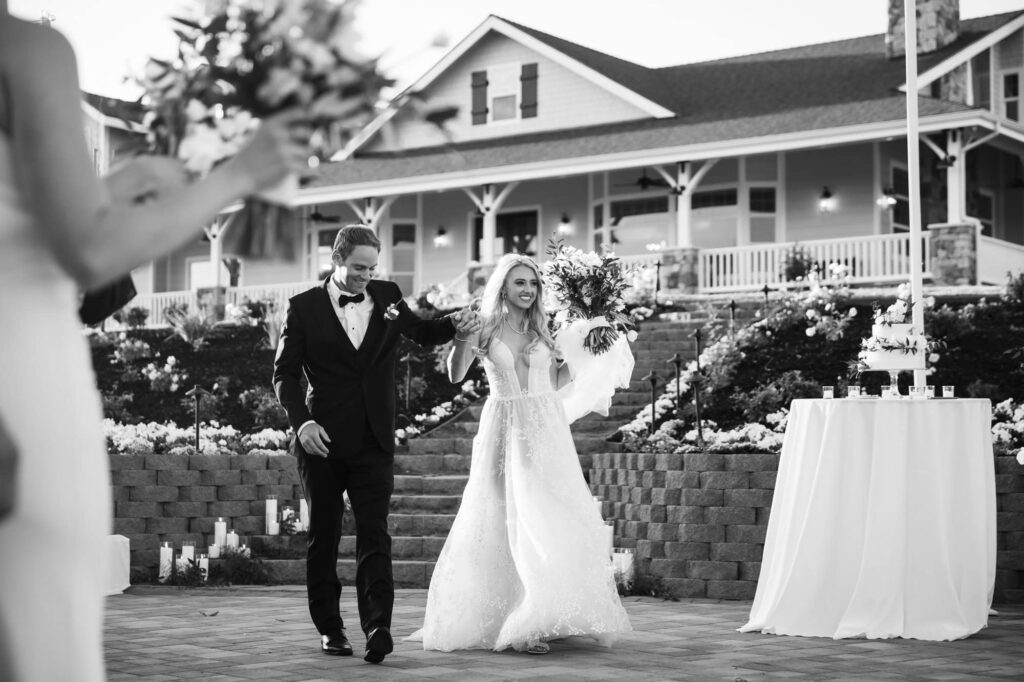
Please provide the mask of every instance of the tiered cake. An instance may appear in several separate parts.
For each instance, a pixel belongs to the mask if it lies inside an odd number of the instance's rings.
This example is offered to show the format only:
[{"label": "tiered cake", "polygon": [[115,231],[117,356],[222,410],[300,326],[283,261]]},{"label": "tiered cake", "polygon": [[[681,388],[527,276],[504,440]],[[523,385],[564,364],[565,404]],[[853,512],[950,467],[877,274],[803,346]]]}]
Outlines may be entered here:
[{"label": "tiered cake", "polygon": [[858,360],[870,370],[910,370],[925,369],[927,342],[925,337],[915,331],[912,324],[873,324],[872,329],[872,336],[863,340]]}]

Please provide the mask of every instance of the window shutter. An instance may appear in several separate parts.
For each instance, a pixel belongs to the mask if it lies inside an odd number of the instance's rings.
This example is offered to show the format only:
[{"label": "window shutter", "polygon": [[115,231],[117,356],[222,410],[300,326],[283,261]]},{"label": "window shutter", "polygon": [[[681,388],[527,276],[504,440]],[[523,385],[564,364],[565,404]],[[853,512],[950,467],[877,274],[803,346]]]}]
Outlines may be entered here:
[{"label": "window shutter", "polygon": [[521,118],[537,117],[538,102],[537,97],[538,93],[537,89],[538,67],[537,63],[522,64],[521,77]]},{"label": "window shutter", "polygon": [[477,71],[472,73],[471,77],[472,93],[472,125],[486,124],[489,111],[487,105],[487,86],[488,84],[486,71]]}]

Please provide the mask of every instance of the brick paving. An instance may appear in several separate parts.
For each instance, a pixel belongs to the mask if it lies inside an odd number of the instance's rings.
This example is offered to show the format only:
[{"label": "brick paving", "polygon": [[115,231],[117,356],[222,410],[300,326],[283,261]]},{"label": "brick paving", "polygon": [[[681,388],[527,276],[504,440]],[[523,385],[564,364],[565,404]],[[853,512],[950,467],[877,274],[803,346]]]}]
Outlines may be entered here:
[{"label": "brick paving", "polygon": [[[952,642],[925,642],[913,640],[838,640],[737,633],[749,613],[750,602],[691,599],[676,602],[647,597],[628,597],[623,600],[635,630],[609,650],[585,640],[558,640],[546,656],[478,651],[447,653],[422,651],[418,644],[403,641],[422,621],[426,591],[421,589],[398,590],[394,615],[395,652],[380,666],[364,663],[360,657],[331,657],[320,654],[317,634],[309,621],[303,586],[180,589],[157,586],[136,586],[107,600],[105,644],[109,680],[170,680],[201,679],[205,681],[269,680],[313,681],[320,680],[719,680],[738,682],[769,679],[804,680],[1020,680],[1024,675],[1024,604],[997,606],[999,613],[990,618],[989,627],[969,639]],[[350,623],[357,654],[364,643],[352,616]]]}]

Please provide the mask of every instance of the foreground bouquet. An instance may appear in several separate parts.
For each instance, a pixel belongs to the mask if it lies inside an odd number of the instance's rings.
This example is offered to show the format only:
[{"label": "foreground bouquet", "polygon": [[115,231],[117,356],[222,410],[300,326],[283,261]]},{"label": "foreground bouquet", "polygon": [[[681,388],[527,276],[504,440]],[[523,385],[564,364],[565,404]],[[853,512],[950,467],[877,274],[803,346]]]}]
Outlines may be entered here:
[{"label": "foreground bouquet", "polygon": [[[310,143],[311,167],[341,147],[347,137],[363,126],[373,113],[381,88],[390,83],[378,73],[376,62],[359,57],[352,49],[356,37],[352,29],[352,2],[323,0],[224,0],[207,4],[215,10],[198,21],[182,18],[173,19],[179,41],[177,58],[171,62],[151,58],[139,83],[145,90],[147,140],[151,153],[177,156],[196,177],[207,174],[214,165],[237,152],[262,118],[299,106],[307,113],[312,132]],[[265,231],[277,216],[264,210],[247,221],[250,231]],[[286,191],[264,195],[270,204],[287,205],[299,182],[295,177]],[[273,249],[264,235],[243,235],[250,244],[248,256],[256,246]]]},{"label": "foreground bouquet", "polygon": [[623,332],[632,328],[632,320],[624,313],[625,305],[623,295],[628,285],[621,261],[609,254],[601,255],[566,246],[559,240],[552,240],[547,247],[548,260],[543,267],[543,276],[555,299],[556,321],[562,324],[588,320],[589,327],[583,344],[594,356],[608,351]]}]

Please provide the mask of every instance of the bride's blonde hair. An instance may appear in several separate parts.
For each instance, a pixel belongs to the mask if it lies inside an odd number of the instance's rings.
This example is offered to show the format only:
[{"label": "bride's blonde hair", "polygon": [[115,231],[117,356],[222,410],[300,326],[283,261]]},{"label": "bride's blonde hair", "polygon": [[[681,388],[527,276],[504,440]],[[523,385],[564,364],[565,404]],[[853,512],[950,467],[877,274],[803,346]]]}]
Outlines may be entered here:
[{"label": "bride's blonde hair", "polygon": [[504,305],[505,283],[510,272],[517,266],[526,266],[532,271],[538,282],[537,296],[526,312],[527,328],[529,341],[523,353],[530,353],[537,343],[543,343],[554,350],[554,341],[548,329],[548,319],[544,307],[544,285],[539,266],[533,259],[526,255],[509,253],[501,257],[485,286],[481,301],[480,310],[484,320],[480,338],[480,348],[486,352],[499,330],[505,319]]}]

